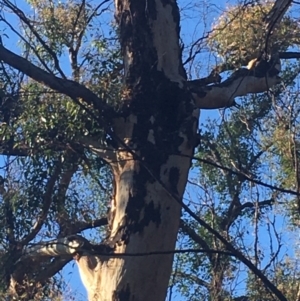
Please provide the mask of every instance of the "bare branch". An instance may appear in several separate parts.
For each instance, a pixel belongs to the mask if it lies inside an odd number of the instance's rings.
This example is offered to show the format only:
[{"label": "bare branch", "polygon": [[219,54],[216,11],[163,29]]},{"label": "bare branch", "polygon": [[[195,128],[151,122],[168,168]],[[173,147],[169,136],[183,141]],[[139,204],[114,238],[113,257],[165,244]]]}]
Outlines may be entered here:
[{"label": "bare branch", "polygon": [[52,195],[55,184],[60,174],[61,168],[61,164],[62,163],[58,162],[54,172],[50,177],[48,181],[44,195],[42,200],[43,204],[42,211],[35,224],[31,232],[20,241],[21,245],[25,245],[33,239],[35,238],[35,237],[42,227],[44,223],[45,218],[46,218],[52,202]]},{"label": "bare branch", "polygon": [[[233,63],[227,62],[226,63],[220,64],[216,66],[213,70],[213,72],[217,72],[221,73],[227,71],[235,70],[236,68],[236,67]],[[300,52],[291,52],[287,51],[289,52],[279,52],[278,55],[280,59],[299,59],[300,57]],[[247,65],[248,62],[243,59],[240,61],[241,65]]]},{"label": "bare branch", "polygon": [[60,178],[58,191],[57,194],[57,203],[59,208],[58,211],[57,220],[60,227],[60,232],[61,236],[64,236],[69,235],[68,230],[70,227],[70,222],[68,213],[63,209],[61,211],[60,208],[65,208],[65,200],[67,191],[69,187],[69,185],[74,174],[77,171],[78,167],[78,160],[74,159],[74,155],[72,152],[74,163],[72,161],[70,168],[69,168],[63,172]]},{"label": "bare branch", "polygon": [[205,288],[209,289],[210,285],[209,283],[203,280],[192,274],[189,274],[185,272],[181,271],[176,271],[175,276],[184,279],[189,279],[195,283],[200,286],[204,286]]},{"label": "bare branch", "polygon": [[79,221],[75,223],[72,227],[72,233],[68,233],[71,235],[71,234],[75,234],[82,231],[89,229],[98,227],[107,225],[108,223],[108,221],[106,217],[102,217],[102,218],[94,220],[89,222],[85,222]]},{"label": "bare branch", "polygon": [[258,276],[268,289],[270,289],[275,296],[279,298],[279,300],[286,301],[288,301],[287,300],[280,290],[261,272],[257,267],[238,250],[229,242],[217,231],[211,227],[203,220],[198,217],[186,204],[182,203],[182,206],[185,211],[202,226],[206,229],[219,240],[223,243],[227,250],[233,253],[235,257],[245,264],[254,274],[254,275]]},{"label": "bare branch", "polygon": [[284,15],[292,3],[294,1],[290,0],[276,0],[274,4],[265,21],[266,25],[266,29],[268,36],[271,35],[274,29],[281,21]]},{"label": "bare branch", "polygon": [[209,249],[209,246],[203,238],[202,238],[191,228],[182,220],[180,222],[180,226],[181,230],[197,243],[203,248],[205,249]]},{"label": "bare branch", "polygon": [[145,252],[127,253],[113,253],[111,252],[113,249],[109,247],[102,244],[100,245],[94,245],[90,243],[84,237],[77,235],[67,237],[55,240],[45,243],[40,243],[26,249],[21,259],[30,258],[53,257],[64,256],[68,256],[70,255],[76,257],[77,254],[85,254],[97,256],[103,256],[119,258],[126,257],[139,257],[161,255],[177,254],[188,253],[202,253],[221,254],[231,256],[235,256],[235,254],[231,252],[227,251],[211,249],[183,249],[160,251],[162,250]]},{"label": "bare branch", "polygon": [[38,59],[39,61],[48,72],[52,73],[51,69],[48,66],[45,62],[44,59],[42,59],[36,48],[31,44],[33,43],[29,43],[27,39],[14,28],[8,21],[1,17],[0,16],[0,20],[4,22],[10,29],[11,30],[26,44],[26,46],[30,48],[30,49]]},{"label": "bare branch", "polygon": [[32,257],[53,257],[69,255],[73,255],[77,252],[87,243],[89,244],[87,240],[82,237],[78,235],[73,235],[67,237],[61,238],[47,242],[36,244],[25,249],[23,253],[23,258]]},{"label": "bare branch", "polygon": [[281,21],[284,15],[287,11],[293,1],[291,0],[276,0],[271,10],[267,16],[265,21],[266,25],[266,30],[267,36],[266,34],[265,49],[266,54],[268,51],[268,43],[271,36],[272,35],[275,28]]},{"label": "bare branch", "polygon": [[280,52],[279,54],[279,58],[284,59],[299,59],[300,57],[300,52]]},{"label": "bare branch", "polygon": [[[198,244],[203,248],[206,249],[210,249],[209,245],[207,244],[205,240],[201,237],[191,228],[182,220],[180,220],[180,228],[183,232],[184,233],[189,236],[192,240]],[[207,254],[211,262],[213,259],[210,253]]]},{"label": "bare branch", "polygon": [[[241,173],[233,170],[229,168],[218,164],[210,160],[202,159],[203,158],[192,157],[192,159],[203,163],[206,164],[213,166],[217,168],[222,169],[228,172],[236,175],[241,176],[246,180],[253,183],[257,184],[270,189],[284,193],[288,193],[289,194],[298,196],[300,194],[296,191],[295,191],[283,188],[273,185],[268,184],[264,182],[254,179],[250,177],[244,173]],[[181,155],[182,157],[186,157],[187,156]]]},{"label": "bare branch", "polygon": [[72,258],[71,256],[68,258],[62,258],[58,257],[53,259],[50,264],[49,264],[42,270],[37,274],[36,279],[35,277],[36,282],[42,282],[52,277],[60,271],[61,271],[64,266],[73,259]]},{"label": "bare branch", "polygon": [[[96,14],[100,7],[106,3],[110,1],[108,0],[104,0],[96,7],[87,20],[86,25],[87,27],[91,21]],[[74,51],[75,51],[76,55],[77,54],[81,45],[81,43],[84,33],[85,29],[81,31],[78,37],[78,41]],[[78,13],[79,14],[82,10],[83,7],[82,7],[85,3],[85,1],[83,1]],[[76,24],[79,17],[79,15],[74,25],[74,29],[76,26]]]},{"label": "bare branch", "polygon": [[196,106],[201,109],[216,109],[220,108],[229,107],[234,104],[234,99],[239,96],[243,96],[252,93],[260,93],[265,92],[275,85],[280,83],[281,79],[276,75],[271,76],[268,74],[259,77],[251,70],[246,69],[242,68],[233,73],[231,77],[219,84],[214,85],[205,87],[197,87],[192,83],[188,81],[188,86],[192,94]]},{"label": "bare branch", "polygon": [[231,225],[242,213],[244,209],[248,208],[252,209],[256,207],[257,205],[257,208],[263,208],[268,206],[272,206],[275,202],[274,199],[269,199],[271,200],[265,200],[257,203],[247,202],[243,204],[240,204],[233,201],[232,202],[231,204],[235,205],[230,207],[226,215],[226,217],[222,222],[223,226],[227,228],[228,229]]},{"label": "bare branch", "polygon": [[62,78],[66,79],[66,77],[59,65],[59,62],[57,57],[55,53],[46,43],[41,37],[31,24],[29,19],[25,16],[24,12],[17,7],[17,6],[13,4],[9,1],[5,0],[4,2],[6,6],[10,8],[28,27],[33,34],[52,58],[54,62],[55,67],[58,71]]},{"label": "bare branch", "polygon": [[73,99],[82,98],[87,104],[92,105],[101,112],[101,116],[105,116],[109,121],[115,115],[114,110],[90,90],[78,83],[74,81],[57,77],[47,72],[36,66],[20,56],[10,51],[0,44],[0,59],[7,64],[20,71],[36,81],[47,86],[56,91],[66,95]]}]

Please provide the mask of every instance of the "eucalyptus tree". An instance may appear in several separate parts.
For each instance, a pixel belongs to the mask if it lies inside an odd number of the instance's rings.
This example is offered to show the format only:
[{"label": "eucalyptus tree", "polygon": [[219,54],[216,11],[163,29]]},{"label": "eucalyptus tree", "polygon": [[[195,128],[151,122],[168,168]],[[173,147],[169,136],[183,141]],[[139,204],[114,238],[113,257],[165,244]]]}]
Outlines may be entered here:
[{"label": "eucalyptus tree", "polygon": [[[189,81],[183,63],[183,49],[180,43],[180,7],[175,0],[167,1],[116,0],[114,5],[115,23],[109,38],[105,39],[99,27],[99,17],[111,8],[108,1],[89,3],[85,1],[28,1],[33,8],[32,16],[10,1],[2,0],[3,21],[13,33],[18,31],[5,18],[8,11],[18,18],[23,31],[19,36],[23,46],[22,54],[17,54],[5,45],[7,35],[3,31],[0,52],[2,87],[2,154],[9,156],[7,174],[20,172],[19,182],[2,181],[3,225],[6,229],[1,259],[4,266],[2,273],[3,285],[9,287],[9,295],[26,300],[36,299],[39,288],[49,287],[53,284],[49,279],[72,259],[76,261],[90,300],[165,300],[182,210],[209,232],[222,247],[218,254],[232,256],[244,263],[279,300],[286,300],[282,293],[224,234],[213,228],[196,214],[182,201],[195,149],[199,143],[198,122],[200,109],[220,109],[234,106],[236,96],[265,92],[281,82],[279,75],[283,48],[270,47],[269,39],[279,31],[277,29],[292,1],[277,0],[260,22],[263,33],[253,53],[245,58],[255,58],[255,63],[246,69],[242,60],[235,70],[223,81],[219,73],[233,68],[216,68],[206,77]],[[94,196],[92,187],[79,193],[85,175],[88,184],[95,183],[103,188],[97,197],[110,200],[108,217],[103,217],[103,209],[91,201]],[[92,242],[78,234],[83,230],[103,225],[108,222],[107,233],[100,233],[97,241]],[[65,73],[60,61],[65,58],[68,53],[70,74]],[[225,228],[232,222],[227,218],[223,223]],[[10,162],[16,158],[20,161],[16,165]],[[213,252],[210,247],[201,251]],[[40,242],[43,237],[52,240]],[[17,171],[21,165],[24,173]]]}]

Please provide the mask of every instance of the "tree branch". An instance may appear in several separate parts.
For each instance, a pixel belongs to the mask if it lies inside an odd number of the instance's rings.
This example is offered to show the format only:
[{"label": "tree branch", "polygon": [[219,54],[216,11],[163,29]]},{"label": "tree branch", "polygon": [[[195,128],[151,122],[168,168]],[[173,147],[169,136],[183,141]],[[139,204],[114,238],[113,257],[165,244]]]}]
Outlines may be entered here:
[{"label": "tree branch", "polygon": [[[216,66],[213,70],[212,73],[215,72],[221,73],[227,71],[231,71],[236,69],[236,67],[234,64],[227,62]],[[296,59],[300,58],[300,52],[279,52],[278,55],[280,59]],[[248,62],[245,60],[243,59],[240,61],[241,65],[247,65]]]},{"label": "tree branch", "polygon": [[[274,199],[269,199],[271,200],[266,200],[259,202],[256,204],[251,202],[247,202],[238,206],[236,205],[238,204],[234,203],[235,205],[230,207],[226,216],[222,222],[223,226],[229,228],[234,221],[241,215],[243,210],[247,208],[253,208],[257,205],[260,209],[261,208],[268,206],[272,206],[275,202]],[[231,205],[233,203],[232,201]]]},{"label": "tree branch", "polygon": [[73,235],[66,237],[57,239],[49,242],[45,242],[33,245],[25,249],[21,258],[34,257],[53,257],[73,255],[87,243],[90,244],[87,240],[82,237],[78,235]]},{"label": "tree branch", "polygon": [[31,232],[21,240],[20,245],[24,245],[28,244],[31,240],[35,238],[35,237],[42,227],[44,223],[45,218],[46,218],[52,202],[52,196],[55,184],[60,174],[61,168],[61,162],[58,162],[53,174],[50,177],[47,184],[45,193],[44,194],[42,201],[43,202],[42,211],[35,224],[33,227]]},{"label": "tree branch", "polygon": [[287,300],[280,290],[260,271],[257,267],[238,250],[229,242],[217,231],[211,227],[203,220],[196,215],[186,204],[182,203],[182,206],[185,211],[202,226],[206,229],[219,240],[223,243],[227,250],[233,253],[235,257],[245,264],[254,274],[254,275],[258,276],[265,285],[279,300],[283,301],[287,301]]},{"label": "tree branch", "polygon": [[207,289],[211,288],[210,287],[210,283],[207,282],[201,279],[194,275],[186,273],[187,272],[177,271],[175,273],[175,277],[182,278],[184,280],[188,279],[194,282],[198,285],[200,286],[204,286]]},{"label": "tree branch", "polygon": [[52,277],[60,271],[61,271],[64,266],[73,259],[72,258],[71,256],[68,258],[62,258],[58,257],[53,259],[53,261],[49,264],[41,271],[37,274],[36,279],[35,277],[36,282],[42,282]]},{"label": "tree branch", "polygon": [[57,217],[57,221],[59,225],[60,229],[60,235],[63,236],[69,235],[68,231],[71,225],[70,226],[70,221],[68,213],[65,210],[65,200],[67,191],[69,187],[69,185],[74,174],[78,169],[78,158],[74,158],[74,153],[70,154],[66,154],[66,156],[65,160],[71,161],[70,166],[70,168],[68,168],[62,173],[60,178],[59,185],[57,193],[57,204],[58,208]]},{"label": "tree branch", "polygon": [[198,243],[201,247],[205,249],[209,249],[210,248],[209,246],[204,239],[203,239],[191,228],[182,220],[180,220],[180,229],[191,238],[194,242]]},{"label": "tree branch", "polygon": [[36,66],[20,56],[10,51],[0,44],[0,60],[14,68],[22,72],[34,80],[49,87],[54,90],[58,92],[66,95],[73,99],[83,99],[87,104],[95,106],[93,107],[99,110],[100,116],[106,118],[107,122],[111,121],[112,117],[115,113],[112,107],[108,105],[101,99],[95,94],[84,86],[74,81],[57,77],[47,72]]},{"label": "tree branch", "polygon": [[32,151],[24,142],[24,144],[18,143],[18,146],[14,145],[14,143],[10,143],[10,141],[2,141],[0,144],[0,155],[9,156],[13,156],[22,157],[29,156]]},{"label": "tree branch", "polygon": [[300,57],[300,52],[280,52],[279,54],[279,58],[282,59],[299,59]]},{"label": "tree branch", "polygon": [[116,150],[110,147],[106,146],[97,139],[98,138],[85,136],[78,139],[79,143],[80,143],[86,148],[90,150],[91,152],[100,157],[108,163],[117,160],[116,151]]},{"label": "tree branch", "polygon": [[75,234],[82,231],[89,229],[98,227],[107,225],[108,223],[108,221],[106,217],[102,217],[102,218],[94,220],[89,222],[85,222],[79,221],[75,223],[72,227],[72,233],[68,233],[71,235],[71,234]]},{"label": "tree branch", "polygon": [[[183,232],[184,233],[189,236],[192,240],[198,244],[203,248],[208,250],[209,249],[210,249],[209,245],[207,244],[205,240],[201,237],[191,228],[182,220],[180,220],[180,228]],[[212,262],[213,260],[212,254],[208,253],[207,256],[208,256],[210,261]]]},{"label": "tree branch", "polygon": [[[292,3],[294,1],[290,0],[276,0],[271,10],[268,14],[265,20],[267,36],[267,38],[271,35],[274,29],[281,21],[284,15]],[[267,45],[267,40],[266,43]]]},{"label": "tree branch", "polygon": [[197,107],[201,109],[215,109],[229,107],[234,105],[234,99],[239,96],[243,96],[252,93],[260,93],[265,92],[275,85],[281,83],[281,78],[276,75],[280,72],[272,66],[269,70],[267,69],[264,75],[258,73],[256,69],[251,70],[242,68],[233,73],[230,77],[220,84],[204,87],[198,86],[193,82],[188,82],[187,85],[191,93]]},{"label": "tree branch", "polygon": [[62,70],[61,70],[58,59],[54,51],[47,44],[41,37],[31,24],[29,19],[25,16],[24,12],[17,7],[17,6],[13,4],[9,1],[4,1],[6,6],[10,8],[28,27],[33,34],[52,58],[54,62],[55,67],[58,71],[62,78],[66,79],[66,77]]}]

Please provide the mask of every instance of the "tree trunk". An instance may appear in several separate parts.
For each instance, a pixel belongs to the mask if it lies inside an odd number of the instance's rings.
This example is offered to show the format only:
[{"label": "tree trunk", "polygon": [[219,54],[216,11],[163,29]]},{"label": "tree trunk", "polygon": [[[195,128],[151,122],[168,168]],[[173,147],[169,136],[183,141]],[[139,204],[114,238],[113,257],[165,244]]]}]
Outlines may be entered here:
[{"label": "tree trunk", "polygon": [[116,15],[120,28],[120,37],[125,65],[126,84],[123,95],[123,106],[120,112],[120,116],[113,121],[113,131],[117,148],[117,162],[111,164],[115,183],[115,191],[111,206],[110,221],[110,234],[106,242],[115,249],[116,253],[132,254],[169,251],[171,253],[142,256],[125,256],[121,258],[93,257],[83,256],[77,260],[82,279],[88,291],[90,301],[130,301],[161,301],[165,299],[172,266],[173,256],[180,218],[181,208],[180,204],[184,191],[194,149],[198,118],[198,111],[194,109],[190,95],[183,88],[186,77],[181,60],[181,51],[179,43],[179,13],[176,1],[116,0]]},{"label": "tree trunk", "polygon": [[[87,289],[91,301],[108,300],[165,300],[167,288],[171,271],[173,254],[138,256],[134,256],[134,254],[174,250],[180,216],[180,205],[170,194],[168,190],[181,199],[183,194],[190,164],[190,159],[177,156],[168,156],[165,163],[161,165],[157,181],[144,166],[144,162],[131,159],[131,155],[122,153],[122,159],[127,161],[119,163],[114,169],[115,181],[116,181],[115,194],[112,204],[111,217],[111,233],[108,239],[108,243],[115,248],[115,253],[124,253],[130,255],[122,258],[114,258],[83,256],[78,259],[79,268],[83,282]],[[153,160],[156,154],[154,152]]]}]

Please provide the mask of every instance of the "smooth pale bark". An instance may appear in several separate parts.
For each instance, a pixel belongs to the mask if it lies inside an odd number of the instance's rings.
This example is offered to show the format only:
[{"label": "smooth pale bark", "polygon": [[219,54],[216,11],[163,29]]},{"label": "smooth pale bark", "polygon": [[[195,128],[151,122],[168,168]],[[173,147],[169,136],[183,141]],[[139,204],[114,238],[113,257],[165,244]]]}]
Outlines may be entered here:
[{"label": "smooth pale bark", "polygon": [[[240,69],[239,71],[241,74],[237,77],[233,79],[230,78],[222,83],[217,85],[199,88],[199,93],[192,91],[192,95],[195,102],[196,106],[205,109],[216,109],[222,107],[229,107],[233,105],[236,97],[246,95],[250,93],[261,93],[267,91],[275,85],[280,83],[281,79],[276,75],[270,76],[266,73],[266,77],[257,77],[253,75],[247,75],[248,69]],[[240,72],[241,71],[245,71],[247,72]]]}]

